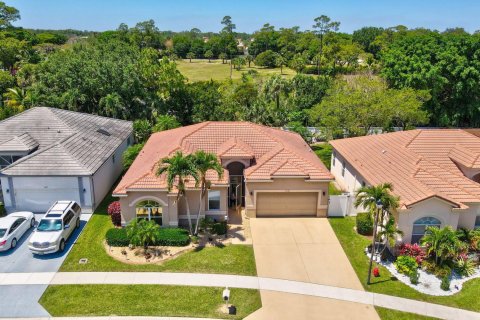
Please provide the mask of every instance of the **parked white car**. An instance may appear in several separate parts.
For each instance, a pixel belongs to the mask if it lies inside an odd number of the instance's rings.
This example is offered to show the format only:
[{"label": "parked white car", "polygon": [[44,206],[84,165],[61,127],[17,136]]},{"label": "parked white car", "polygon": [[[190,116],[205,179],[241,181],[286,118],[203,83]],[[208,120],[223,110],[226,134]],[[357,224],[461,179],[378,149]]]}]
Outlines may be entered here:
[{"label": "parked white car", "polygon": [[38,225],[29,242],[29,248],[32,252],[32,253],[41,255],[52,253],[59,251],[64,252],[66,242],[73,232],[74,229],[80,226],[81,207],[74,201],[57,201],[47,212],[43,218],[39,221]]},{"label": "parked white car", "polygon": [[0,251],[5,251],[16,247],[18,242],[21,238],[30,228],[35,226],[35,218],[33,212],[16,212],[0,219]]}]

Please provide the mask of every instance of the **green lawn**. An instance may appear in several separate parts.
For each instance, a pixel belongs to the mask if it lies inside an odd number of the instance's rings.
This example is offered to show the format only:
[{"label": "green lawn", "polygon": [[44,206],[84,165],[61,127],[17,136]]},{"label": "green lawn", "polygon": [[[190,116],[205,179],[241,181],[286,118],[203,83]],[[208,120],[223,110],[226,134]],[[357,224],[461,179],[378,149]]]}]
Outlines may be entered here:
[{"label": "green lawn", "polygon": [[380,266],[380,272],[381,276],[378,278],[373,278],[373,283],[369,285],[366,284],[366,277],[368,273],[368,265],[369,261],[363,251],[371,241],[356,233],[354,229],[355,221],[355,217],[347,217],[345,218],[330,218],[329,221],[341,244],[364,288],[368,291],[423,301],[480,312],[480,300],[477,295],[480,291],[480,278],[474,279],[465,283],[461,292],[450,296],[432,296],[420,293],[392,277],[388,270]]},{"label": "green lawn", "polygon": [[[136,265],[126,264],[116,260],[109,256],[105,251],[103,244],[105,234],[108,229],[113,227],[109,217],[106,213],[106,207],[114,199],[107,197],[88,223],[60,269],[60,271],[67,272],[97,271],[97,272],[120,271],[130,272],[137,271],[189,272],[202,273],[215,273],[249,275],[256,275],[256,269],[253,250],[253,246],[237,245],[229,245],[222,248],[216,247],[203,248],[197,251],[192,251],[159,265]],[[79,264],[78,261],[82,258],[88,258],[88,264]]]},{"label": "green lawn", "polygon": [[330,169],[331,163],[332,150],[332,146],[330,144],[326,143],[317,144],[311,145],[312,150],[313,150],[320,159],[328,169]]},{"label": "green lawn", "polygon": [[436,318],[428,317],[410,313],[403,312],[395,310],[378,307],[376,307],[376,310],[382,320],[429,320],[438,319]]},{"label": "green lawn", "polygon": [[176,286],[158,285],[54,285],[48,287],[39,302],[53,316],[108,316],[112,315],[123,316],[154,316],[203,317],[233,319],[241,319],[261,307],[260,293],[256,290],[242,289],[231,289],[231,303],[237,307],[237,316],[229,316],[219,312],[222,302],[222,288]]},{"label": "green lawn", "polygon": [[[222,60],[213,60],[209,63],[207,59],[192,59],[191,64],[188,59],[183,60],[177,61],[177,65],[178,69],[183,75],[187,77],[190,82],[205,81],[212,80],[210,79],[221,81],[230,79],[230,64],[222,64]],[[276,74],[280,74],[280,68],[263,68],[257,67],[252,63],[249,69],[247,64],[239,71],[232,69],[232,79],[237,80],[241,79],[243,73],[249,70],[256,70],[260,77]],[[295,76],[295,71],[284,66],[283,71],[283,75],[288,78]]]}]

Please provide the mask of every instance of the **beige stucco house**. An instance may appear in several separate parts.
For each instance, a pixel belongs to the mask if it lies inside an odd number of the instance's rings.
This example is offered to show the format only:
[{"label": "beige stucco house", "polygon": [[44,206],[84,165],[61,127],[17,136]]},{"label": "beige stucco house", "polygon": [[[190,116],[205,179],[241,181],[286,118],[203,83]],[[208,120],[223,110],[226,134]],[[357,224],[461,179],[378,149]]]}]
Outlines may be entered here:
[{"label": "beige stucco house", "polygon": [[224,169],[222,180],[213,172],[208,172],[208,178],[212,183],[204,202],[200,204],[200,192],[191,178],[187,184],[187,199],[192,214],[197,214],[199,208],[201,216],[208,216],[218,220],[223,220],[228,216],[229,208],[237,208],[244,207],[248,216],[255,217],[309,216],[320,217],[326,216],[328,201],[328,186],[333,177],[311,149],[298,134],[246,122],[206,122],[153,134],[147,142],[143,149],[112,194],[120,199],[123,220],[126,224],[135,217],[153,219],[165,226],[176,226],[187,222],[185,198],[177,201],[175,190],[168,190],[165,175],[155,176],[159,159],[173,155],[177,150],[187,154],[200,150],[216,154]]},{"label": "beige stucco house", "polygon": [[331,171],[340,187],[353,196],[358,188],[365,185],[375,185],[385,182],[393,183],[393,193],[400,197],[400,208],[394,213],[399,227],[404,233],[402,242],[417,242],[424,235],[426,226],[430,225],[444,227],[448,225],[456,229],[461,227],[471,229],[480,227],[480,130],[442,129],[431,129],[427,130],[415,130],[331,141],[333,148]]}]

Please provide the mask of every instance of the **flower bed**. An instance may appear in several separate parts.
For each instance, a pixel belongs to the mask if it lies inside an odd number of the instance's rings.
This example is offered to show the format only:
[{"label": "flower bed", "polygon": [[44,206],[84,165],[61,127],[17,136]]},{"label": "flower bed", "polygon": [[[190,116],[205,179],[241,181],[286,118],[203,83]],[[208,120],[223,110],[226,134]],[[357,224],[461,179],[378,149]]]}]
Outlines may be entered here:
[{"label": "flower bed", "polygon": [[[377,264],[381,265],[388,269],[390,273],[400,281],[412,288],[422,293],[437,296],[449,296],[457,293],[462,289],[463,283],[475,278],[480,278],[480,268],[477,266],[473,275],[466,277],[462,277],[453,271],[451,276],[450,289],[447,291],[441,289],[441,284],[442,280],[433,274],[427,272],[419,267],[418,272],[418,284],[415,285],[411,283],[410,276],[399,272],[395,266],[394,263],[388,260],[382,262],[377,254],[374,258]],[[370,258],[370,254],[367,247],[365,251],[368,258]]]}]

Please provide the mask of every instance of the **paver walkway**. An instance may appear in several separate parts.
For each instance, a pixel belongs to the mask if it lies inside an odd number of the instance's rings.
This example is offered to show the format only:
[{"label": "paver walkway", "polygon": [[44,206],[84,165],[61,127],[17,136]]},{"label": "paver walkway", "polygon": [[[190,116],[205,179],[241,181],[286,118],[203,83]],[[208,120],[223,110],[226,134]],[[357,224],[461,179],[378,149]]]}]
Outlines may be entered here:
[{"label": "paver walkway", "polygon": [[[338,308],[332,310],[340,318],[342,302],[348,302],[359,307],[354,309],[361,313],[354,315],[351,319],[361,319],[367,307],[378,306],[397,310],[425,315],[442,319],[459,319],[466,320],[480,319],[480,313],[434,304],[358,290],[296,281],[260,277],[213,274],[169,273],[146,272],[62,272],[58,273],[26,273],[16,274],[12,273],[0,275],[0,286],[15,285],[49,284],[53,285],[74,284],[151,284],[222,287],[257,289],[275,295],[285,294],[280,299],[288,298],[308,306],[310,311],[316,313],[311,315],[318,319],[319,312],[325,315],[331,307]],[[312,303],[312,299],[327,298],[320,300],[320,305]],[[299,295],[308,296],[307,299],[299,299]],[[295,318],[304,319],[295,313]]]},{"label": "paver walkway", "polygon": [[[351,289],[360,291],[364,290],[327,219],[309,218],[280,218],[256,219],[252,218],[250,222],[258,276],[264,277],[291,280]],[[372,305],[361,304],[356,301],[351,302],[320,298],[295,296],[267,291],[261,291],[262,308],[248,317],[249,320],[278,319],[295,319],[295,315],[302,319],[318,319],[319,314],[328,319],[356,319],[375,320],[380,318]]]}]

